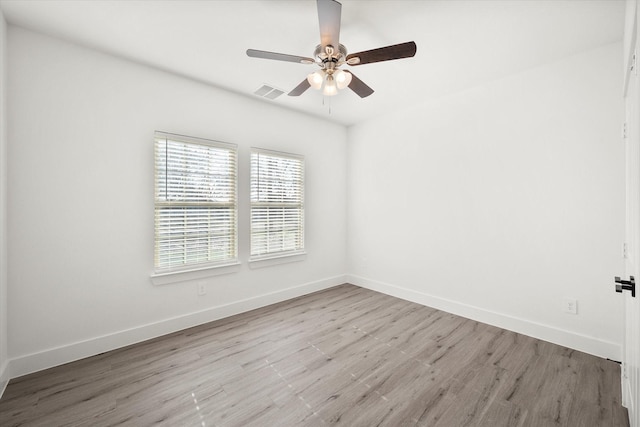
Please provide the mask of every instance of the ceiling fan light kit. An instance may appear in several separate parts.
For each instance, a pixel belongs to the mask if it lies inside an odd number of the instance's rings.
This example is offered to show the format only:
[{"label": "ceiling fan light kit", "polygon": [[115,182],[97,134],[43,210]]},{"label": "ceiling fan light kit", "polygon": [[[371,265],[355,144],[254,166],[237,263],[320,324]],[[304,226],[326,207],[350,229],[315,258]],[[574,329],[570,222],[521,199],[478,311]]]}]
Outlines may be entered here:
[{"label": "ceiling fan light kit", "polygon": [[351,82],[352,78],[352,76],[349,72],[341,70],[337,70],[334,74],[334,78],[335,78],[338,89],[343,89],[349,86]]},{"label": "ceiling fan light kit", "polygon": [[326,78],[322,93],[326,96],[333,96],[337,94],[338,90],[337,86],[333,77],[334,76],[328,75]]},{"label": "ceiling fan light kit", "polygon": [[338,91],[348,87],[352,80],[352,76],[351,73],[339,69],[329,72],[323,70],[319,70],[306,76],[311,88],[318,90],[322,90],[323,95],[328,96],[336,95]]},{"label": "ceiling fan light kit", "polygon": [[308,75],[307,79],[310,85],[313,89],[319,90],[321,89],[324,82],[325,76],[324,72],[321,70],[315,72]]},{"label": "ceiling fan light kit", "polygon": [[299,96],[310,87],[316,90],[321,90],[324,96],[334,96],[341,90],[348,87],[359,96],[363,98],[370,95],[375,91],[350,72],[339,68],[344,65],[355,66],[364,64],[411,57],[415,55],[417,47],[414,41],[379,48],[347,55],[347,50],[345,46],[339,43],[339,38],[341,18],[341,3],[334,0],[317,0],[318,13],[321,43],[316,47],[313,58],[271,52],[252,49],[248,49],[246,53],[250,57],[300,63],[301,64],[317,64],[321,69],[309,74],[298,86],[288,93],[289,96]]}]

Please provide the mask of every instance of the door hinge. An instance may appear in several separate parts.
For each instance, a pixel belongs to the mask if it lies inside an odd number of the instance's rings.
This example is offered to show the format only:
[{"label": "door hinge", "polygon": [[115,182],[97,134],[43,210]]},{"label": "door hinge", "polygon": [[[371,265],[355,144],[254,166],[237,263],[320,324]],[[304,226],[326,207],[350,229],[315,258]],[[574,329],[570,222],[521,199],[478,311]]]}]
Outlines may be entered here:
[{"label": "door hinge", "polygon": [[622,126],[622,138],[625,139],[627,138],[627,122],[624,122]]},{"label": "door hinge", "polygon": [[615,278],[615,291],[618,293],[623,293],[624,290],[630,291],[632,297],[635,298],[636,290],[636,285],[634,276],[630,276],[629,280],[623,280],[617,276]]},{"label": "door hinge", "polygon": [[630,72],[632,72],[636,77],[637,75],[637,56],[635,50],[634,52],[631,60],[630,67]]}]

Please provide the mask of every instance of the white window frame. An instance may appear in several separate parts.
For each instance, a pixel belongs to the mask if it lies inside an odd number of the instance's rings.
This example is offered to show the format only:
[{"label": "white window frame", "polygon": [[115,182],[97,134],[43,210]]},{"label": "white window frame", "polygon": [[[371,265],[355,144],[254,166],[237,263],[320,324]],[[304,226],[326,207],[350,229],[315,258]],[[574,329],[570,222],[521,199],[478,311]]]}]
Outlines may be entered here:
[{"label": "white window frame", "polygon": [[[305,253],[305,161],[304,156],[300,155],[252,147],[251,151],[250,172],[250,197],[251,201],[250,226],[250,260],[255,267],[259,261],[280,259],[285,262],[293,260],[301,260]],[[283,198],[282,200],[261,200],[258,188],[260,186],[259,182],[266,173],[262,173],[258,168],[260,156],[278,158],[296,162],[298,169],[298,187],[285,199],[284,193],[280,194]],[[294,212],[294,217],[288,216],[289,226],[297,226],[294,230],[293,247],[286,240],[284,234],[276,236],[284,231],[274,228],[274,222],[270,222],[270,218],[259,222],[258,217],[262,209],[263,216],[272,209],[282,211],[274,217],[284,221],[287,216],[283,211],[288,210]],[[262,242],[258,244],[260,234],[269,242],[269,235],[277,237],[271,240],[280,241],[280,245],[269,248],[269,243]],[[276,173],[280,171],[271,169],[266,172]],[[284,178],[271,177],[276,180],[285,181]]]},{"label": "white window frame", "polygon": [[[160,277],[178,273],[193,272],[200,273],[205,270],[238,265],[238,229],[237,225],[238,209],[237,178],[238,156],[237,145],[228,143],[157,131],[154,135],[154,185],[155,189],[154,196],[154,273],[151,277]],[[207,166],[187,166],[186,169],[178,167],[173,169],[176,176],[204,176],[204,184],[213,189],[214,173],[227,172],[224,179],[226,186],[221,186],[224,200],[207,199],[202,193],[186,191],[180,195],[180,186],[173,181],[174,189],[173,196],[166,183],[171,181],[166,175],[172,170],[166,166],[170,143],[174,147],[174,157],[180,155],[185,157],[192,156],[189,160],[207,162]],[[192,209],[197,209],[205,214],[191,217],[196,222],[176,222],[173,228],[166,213],[173,209],[183,209],[187,212]],[[183,254],[179,255],[179,250],[174,250],[174,262],[167,261],[167,254],[171,253],[170,243],[172,239],[166,237],[172,231],[177,237],[174,241],[182,241]],[[222,169],[217,170],[214,155],[222,150],[231,157],[220,164]],[[224,238],[222,259],[214,255],[216,239]],[[183,149],[190,146],[194,148],[210,148],[214,150],[203,153],[202,157]],[[212,214],[224,210],[228,220],[220,221]],[[213,225],[223,225],[223,235],[215,232]],[[208,222],[206,226],[198,229],[203,220]],[[207,168],[210,174],[201,174]],[[198,231],[190,234],[189,229]],[[182,262],[175,261],[182,256]],[[212,219],[217,222],[210,223]]]}]

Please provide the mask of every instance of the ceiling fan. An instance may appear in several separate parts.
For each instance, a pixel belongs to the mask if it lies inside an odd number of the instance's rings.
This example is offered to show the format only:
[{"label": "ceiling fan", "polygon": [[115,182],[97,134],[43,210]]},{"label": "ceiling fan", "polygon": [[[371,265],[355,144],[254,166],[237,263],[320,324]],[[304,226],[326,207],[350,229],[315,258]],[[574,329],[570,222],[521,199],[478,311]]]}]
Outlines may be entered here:
[{"label": "ceiling fan", "polygon": [[327,96],[337,95],[339,89],[349,88],[362,98],[371,95],[374,91],[351,72],[339,68],[345,64],[352,66],[411,57],[415,55],[418,46],[413,41],[350,54],[348,54],[345,46],[339,43],[342,4],[334,0],[317,0],[317,4],[321,43],[316,47],[313,58],[249,49],[246,52],[249,57],[318,65],[321,69],[312,73],[287,95],[292,96],[299,96],[310,87],[318,90],[322,89],[322,93]]}]

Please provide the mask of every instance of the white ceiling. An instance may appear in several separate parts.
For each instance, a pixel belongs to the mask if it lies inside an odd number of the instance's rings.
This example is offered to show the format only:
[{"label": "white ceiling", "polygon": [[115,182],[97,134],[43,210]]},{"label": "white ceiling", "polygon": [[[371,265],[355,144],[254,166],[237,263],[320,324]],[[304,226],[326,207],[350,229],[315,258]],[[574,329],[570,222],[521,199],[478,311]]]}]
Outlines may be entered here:
[{"label": "white ceiling", "polygon": [[[453,93],[523,70],[623,39],[624,0],[398,0],[382,1],[342,0],[342,24],[340,40],[351,53],[413,40],[418,45],[416,57],[348,68],[377,92],[363,100],[348,89],[326,100],[319,92],[310,89],[299,97],[282,96],[272,101],[262,100],[349,125],[373,118],[386,112]],[[311,57],[319,39],[316,4],[314,0],[153,1],[57,0],[0,0],[0,6],[10,24],[24,27],[166,70],[258,99],[252,92],[265,83],[289,92],[317,66],[250,58],[245,53],[247,48]]]}]

